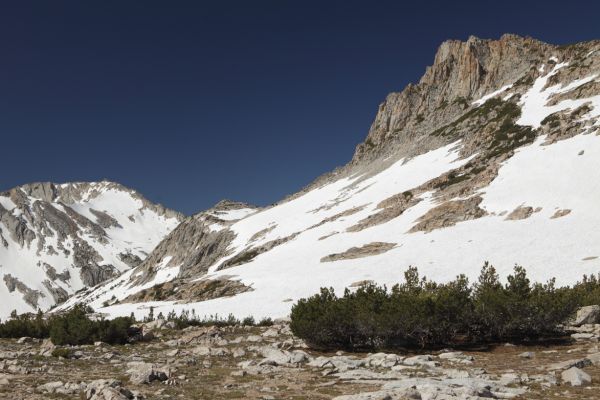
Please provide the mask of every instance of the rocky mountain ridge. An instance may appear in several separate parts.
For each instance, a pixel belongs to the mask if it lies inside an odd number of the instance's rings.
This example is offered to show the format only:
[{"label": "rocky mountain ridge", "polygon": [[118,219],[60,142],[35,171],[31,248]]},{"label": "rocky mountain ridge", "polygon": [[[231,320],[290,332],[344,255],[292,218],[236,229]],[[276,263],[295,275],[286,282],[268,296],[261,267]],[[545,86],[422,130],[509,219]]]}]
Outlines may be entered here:
[{"label": "rocky mountain ridge", "polygon": [[[556,54],[565,52],[565,57],[569,57],[569,51],[558,50],[558,46],[553,46],[534,39],[507,34],[496,40],[487,40],[471,36],[467,41],[449,40],[441,44],[435,56],[432,66],[427,67],[423,76],[417,84],[409,84],[402,92],[389,94],[379,108],[365,141],[357,147],[351,164],[374,160],[391,149],[395,152],[403,148],[409,151],[415,152],[414,146],[424,146],[421,142],[433,140],[429,134],[458,118],[471,106],[471,102],[497,89],[513,83],[525,76],[535,75],[536,68],[545,60]],[[421,151],[434,148],[440,144],[435,141]]]},{"label": "rocky mountain ridge", "polygon": [[[520,344],[508,344],[487,349],[446,349],[424,353],[388,352],[366,353],[328,352],[312,350],[299,338],[293,335],[289,325],[283,322],[263,327],[243,326],[191,326],[181,330],[175,328],[175,322],[158,319],[143,324],[144,340],[125,346],[98,342],[94,345],[56,346],[50,341],[25,337],[15,340],[1,339],[0,394],[17,399],[40,400],[55,397],[94,400],[114,400],[192,398],[229,399],[233,397],[246,399],[295,398],[350,400],[396,399],[453,399],[470,400],[493,399],[598,399],[598,378],[600,374],[599,324],[585,324],[575,328],[572,343]],[[66,357],[52,357],[59,351]]]}]

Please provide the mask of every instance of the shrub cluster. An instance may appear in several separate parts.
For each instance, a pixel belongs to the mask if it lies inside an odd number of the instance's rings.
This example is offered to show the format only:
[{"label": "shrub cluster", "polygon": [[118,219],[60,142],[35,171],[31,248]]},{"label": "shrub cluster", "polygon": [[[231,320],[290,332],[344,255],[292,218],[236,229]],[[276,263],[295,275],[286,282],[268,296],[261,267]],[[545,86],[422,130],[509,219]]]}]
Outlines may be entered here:
[{"label": "shrub cluster", "polygon": [[[129,317],[120,317],[109,320],[104,319],[94,320],[89,318],[89,314],[92,310],[83,306],[77,306],[65,313],[53,315],[46,319],[40,310],[36,315],[26,314],[19,315],[15,312],[11,313],[11,318],[0,324],[0,338],[18,338],[26,336],[37,338],[50,338],[55,345],[73,345],[90,344],[96,341],[100,341],[111,344],[123,344],[139,336],[140,330],[132,326],[136,321],[133,314]],[[168,313],[166,317],[159,313],[156,318],[174,322],[176,329],[183,329],[190,326],[216,326],[220,327],[241,325],[250,326],[270,326],[274,324],[271,318],[263,318],[257,322],[252,316],[240,320],[231,315],[225,318],[217,315],[199,318],[194,312],[185,311],[178,315],[173,311]],[[153,308],[150,308],[150,314],[144,319],[144,323],[155,320]]]},{"label": "shrub cluster", "polygon": [[466,345],[504,341],[523,341],[564,335],[562,325],[580,305],[600,304],[600,281],[595,277],[586,277],[573,287],[556,288],[554,278],[545,284],[531,283],[522,267],[515,266],[513,274],[507,277],[507,284],[502,284],[496,271],[489,263],[485,263],[478,281],[471,285],[465,276],[461,275],[449,283],[441,284],[420,278],[416,268],[409,268],[405,273],[405,282],[394,286],[391,290],[375,285],[366,285],[353,292],[347,289],[342,297],[338,297],[332,289],[322,288],[319,294],[299,301],[293,306],[291,316],[291,330],[315,348],[356,350],[363,349],[404,347],[436,347]]},{"label": "shrub cluster", "polygon": [[12,311],[11,318],[3,323],[0,323],[0,337],[5,338],[18,338],[26,336],[36,338],[47,338],[49,335],[49,329],[48,322],[44,319],[41,310],[34,316],[31,314],[27,314],[17,315],[16,311]]},{"label": "shrub cluster", "polygon": [[129,340],[131,325],[136,321],[131,317],[120,317],[110,320],[93,320],[89,318],[89,310],[82,306],[77,306],[66,313],[54,315],[45,320],[41,312],[34,317],[30,314],[17,315],[13,314],[10,319],[0,324],[0,337],[7,338],[16,338],[27,336],[38,338],[50,338],[55,345],[74,345],[89,344],[100,341],[112,344],[124,344]]},{"label": "shrub cluster", "polygon": [[[219,315],[215,315],[200,317],[195,314],[195,311],[183,310],[178,316],[173,310],[164,317],[160,312],[156,318],[174,322],[175,326],[175,329],[183,329],[192,326],[215,326],[219,327],[244,325],[245,326],[269,326],[273,325],[273,320],[270,318],[263,318],[257,322],[253,317],[247,317],[241,320],[230,314],[226,317],[220,317]],[[146,322],[154,320],[154,313],[152,307],[150,313],[145,320]]]}]

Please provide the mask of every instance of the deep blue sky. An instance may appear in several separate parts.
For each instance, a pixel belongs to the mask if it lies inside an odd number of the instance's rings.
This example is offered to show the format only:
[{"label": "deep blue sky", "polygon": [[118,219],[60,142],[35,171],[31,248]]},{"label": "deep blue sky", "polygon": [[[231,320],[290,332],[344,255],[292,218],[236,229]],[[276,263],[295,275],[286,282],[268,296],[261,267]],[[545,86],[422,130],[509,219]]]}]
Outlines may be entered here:
[{"label": "deep blue sky", "polygon": [[348,161],[357,143],[364,139],[378,106],[388,92],[401,90],[407,83],[417,81],[433,58],[437,46],[447,38],[466,39],[470,34],[493,39],[508,31],[559,44],[600,38],[600,5],[593,1],[444,1],[226,1],[106,1],[18,0],[0,4],[0,190],[33,181],[115,180],[140,191],[150,199],[189,214],[227,198],[265,205],[299,189],[320,174]]}]

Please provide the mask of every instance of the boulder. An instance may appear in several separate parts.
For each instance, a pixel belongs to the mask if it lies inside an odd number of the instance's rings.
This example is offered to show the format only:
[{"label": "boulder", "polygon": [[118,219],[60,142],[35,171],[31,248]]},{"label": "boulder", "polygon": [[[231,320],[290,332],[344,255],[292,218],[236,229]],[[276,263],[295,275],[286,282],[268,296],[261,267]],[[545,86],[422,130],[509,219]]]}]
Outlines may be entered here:
[{"label": "boulder", "polygon": [[568,360],[552,364],[545,368],[549,370],[564,370],[569,369],[573,367],[579,368],[583,368],[592,365],[592,361],[588,358],[583,358],[577,359]]},{"label": "boulder", "polygon": [[246,355],[246,351],[242,348],[236,348],[232,351],[232,355],[234,358],[238,358],[243,357]]},{"label": "boulder", "polygon": [[580,386],[591,383],[591,378],[589,374],[580,369],[576,367],[571,367],[570,369],[566,370],[561,373],[561,378],[564,382],[568,382],[573,386]]},{"label": "boulder", "polygon": [[291,360],[290,353],[286,351],[280,350],[274,347],[269,346],[265,346],[261,348],[260,352],[264,359],[259,364],[276,365],[284,365],[289,364]]},{"label": "boulder", "polygon": [[54,382],[49,382],[38,386],[36,390],[43,392],[54,393],[58,390],[62,388],[65,384],[61,381],[52,381]]},{"label": "boulder", "polygon": [[230,354],[230,352],[227,348],[215,347],[202,346],[198,346],[193,349],[192,352],[197,355],[204,356],[215,356],[219,357],[226,356]]},{"label": "boulder", "polygon": [[397,365],[401,362],[403,358],[395,354],[376,353],[374,354],[370,354],[365,360],[369,366],[374,367],[387,368],[391,368]]},{"label": "boulder", "polygon": [[592,364],[596,366],[600,365],[600,352],[596,352],[598,353],[594,353],[587,356],[586,358],[590,360]]},{"label": "boulder", "polygon": [[261,336],[257,335],[250,335],[246,337],[246,341],[251,342],[259,342],[263,340],[263,338]]},{"label": "boulder", "polygon": [[438,355],[439,358],[447,360],[453,363],[471,364],[474,360],[474,358],[461,352],[445,352]]},{"label": "boulder", "polygon": [[301,350],[295,350],[291,352],[290,353],[290,364],[299,365],[297,364],[305,363],[309,361],[310,357],[307,353]]},{"label": "boulder", "polygon": [[591,333],[576,333],[571,335],[572,338],[578,341],[585,341],[593,339],[595,336],[595,334]]},{"label": "boulder", "polygon": [[129,375],[129,379],[132,384],[138,384],[150,383],[154,381],[166,381],[170,376],[170,372],[168,368],[144,362],[130,362],[128,366],[127,374]]},{"label": "boulder", "polygon": [[333,369],[337,370],[341,372],[358,368],[366,366],[366,361],[363,359],[358,359],[354,357],[346,356],[338,356],[330,357],[320,356],[315,358],[311,358],[307,365],[313,367],[324,369]]},{"label": "boulder", "polygon": [[261,336],[266,337],[275,337],[279,336],[279,332],[277,329],[273,328],[270,328],[264,332]]},{"label": "boulder", "polygon": [[439,362],[433,361],[433,357],[430,355],[418,355],[416,356],[410,357],[403,360],[403,365],[414,366],[419,366],[427,368],[431,368],[439,366]]},{"label": "boulder", "polygon": [[157,335],[153,332],[155,331],[151,329],[144,329],[142,332],[142,336],[141,340],[146,341],[151,341],[155,339]]},{"label": "boulder", "polygon": [[96,393],[90,397],[86,398],[89,400],[126,400],[135,399],[132,393],[126,389],[122,388],[103,387]]},{"label": "boulder", "polygon": [[600,322],[600,305],[592,305],[588,306],[582,307],[578,309],[574,320],[572,324],[574,326],[580,326],[586,324],[595,324]]},{"label": "boulder", "polygon": [[98,379],[88,383],[84,393],[85,399],[90,400],[128,400],[136,398],[130,391],[122,387],[120,381],[113,379]]},{"label": "boulder", "polygon": [[264,346],[259,349],[259,353],[265,358],[258,365],[287,366],[298,366],[309,361],[311,357],[306,352],[299,350],[290,351],[282,350],[272,346]]},{"label": "boulder", "polygon": [[37,387],[38,391],[52,394],[71,395],[76,394],[80,392],[85,389],[86,385],[83,383],[69,383],[71,382],[64,383],[61,381],[56,381],[43,384]]},{"label": "boulder", "polygon": [[44,339],[42,342],[41,347],[40,345],[39,355],[46,356],[51,356],[52,352],[56,347],[51,341],[50,339]]}]

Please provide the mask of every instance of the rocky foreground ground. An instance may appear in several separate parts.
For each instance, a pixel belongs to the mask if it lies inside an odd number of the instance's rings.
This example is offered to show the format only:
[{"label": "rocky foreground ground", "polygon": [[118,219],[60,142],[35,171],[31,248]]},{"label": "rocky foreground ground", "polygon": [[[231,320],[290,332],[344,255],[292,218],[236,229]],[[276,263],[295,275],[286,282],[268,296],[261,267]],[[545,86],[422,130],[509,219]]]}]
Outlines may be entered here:
[{"label": "rocky foreground ground", "polygon": [[503,398],[528,399],[600,398],[600,349],[598,345],[600,324],[583,324],[568,342],[530,346],[504,344],[477,351],[459,351],[451,349],[425,353],[322,353],[309,350],[301,340],[294,337],[286,323],[278,323],[269,327],[190,327],[179,331],[171,329],[169,321],[157,320],[145,325],[145,340],[134,344],[115,346],[99,343],[83,346],[58,348],[49,341],[26,338],[0,341],[0,399],[92,399],[96,400],[151,399],[333,399],[346,400],[375,399],[453,399]]}]

